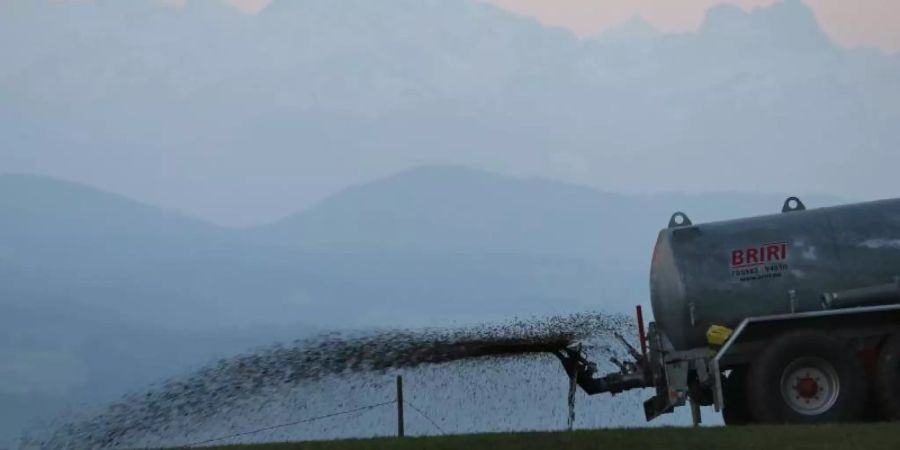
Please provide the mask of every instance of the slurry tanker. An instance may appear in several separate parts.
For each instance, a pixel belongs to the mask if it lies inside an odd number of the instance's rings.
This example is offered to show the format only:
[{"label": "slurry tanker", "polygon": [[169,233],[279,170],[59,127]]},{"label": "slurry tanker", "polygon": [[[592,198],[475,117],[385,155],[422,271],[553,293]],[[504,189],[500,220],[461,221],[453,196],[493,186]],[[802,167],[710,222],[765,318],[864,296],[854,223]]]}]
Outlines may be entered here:
[{"label": "slurry tanker", "polygon": [[643,403],[647,421],[690,402],[695,424],[700,422],[700,406],[713,405],[729,425],[756,423],[811,423],[885,419],[900,420],[900,199],[807,210],[798,198],[787,198],[780,214],[704,224],[693,224],[685,213],[677,212],[659,235],[653,254],[650,273],[651,303],[655,320],[645,329],[638,306],[639,350],[625,343],[633,360],[616,363],[620,371],[602,376],[575,344],[556,353],[571,378],[587,394],[616,393],[631,389],[652,388],[656,394]]}]

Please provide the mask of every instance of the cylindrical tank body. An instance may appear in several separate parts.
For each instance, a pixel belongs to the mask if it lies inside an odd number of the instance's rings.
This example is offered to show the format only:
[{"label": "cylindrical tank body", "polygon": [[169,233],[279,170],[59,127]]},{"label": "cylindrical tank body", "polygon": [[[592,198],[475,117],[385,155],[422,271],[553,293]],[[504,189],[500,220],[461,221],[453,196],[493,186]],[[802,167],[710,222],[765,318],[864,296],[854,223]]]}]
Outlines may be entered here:
[{"label": "cylindrical tank body", "polygon": [[696,225],[673,226],[660,232],[654,252],[650,277],[652,306],[657,326],[670,340],[676,349],[682,350],[706,345],[705,334],[710,325],[736,326],[746,317],[817,310],[823,309],[822,294],[891,283],[900,275],[900,198],[819,209],[791,211],[773,215]]}]

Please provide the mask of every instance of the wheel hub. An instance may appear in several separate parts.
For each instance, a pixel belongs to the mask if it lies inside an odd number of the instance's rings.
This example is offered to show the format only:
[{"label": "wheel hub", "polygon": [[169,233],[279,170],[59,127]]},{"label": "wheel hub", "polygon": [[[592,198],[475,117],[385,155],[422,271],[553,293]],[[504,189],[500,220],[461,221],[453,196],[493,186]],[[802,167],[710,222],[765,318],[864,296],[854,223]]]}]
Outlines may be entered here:
[{"label": "wheel hub", "polygon": [[794,388],[795,388],[800,397],[807,399],[814,398],[819,392],[820,388],[816,380],[808,376],[800,379],[797,384]]},{"label": "wheel hub", "polygon": [[820,358],[810,357],[803,357],[793,361],[785,367],[781,381],[781,393],[786,405],[796,412],[805,415],[817,415],[822,414],[830,410],[837,400],[840,389],[839,379],[837,373],[832,364]]}]

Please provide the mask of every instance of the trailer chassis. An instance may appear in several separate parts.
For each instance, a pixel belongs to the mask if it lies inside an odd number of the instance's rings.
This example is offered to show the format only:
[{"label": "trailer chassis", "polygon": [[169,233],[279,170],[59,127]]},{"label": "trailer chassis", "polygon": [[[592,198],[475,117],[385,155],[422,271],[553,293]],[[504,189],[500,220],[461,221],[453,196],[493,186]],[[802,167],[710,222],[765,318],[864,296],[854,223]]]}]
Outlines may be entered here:
[{"label": "trailer chassis", "polygon": [[859,348],[877,346],[886,336],[900,332],[900,304],[890,304],[751,317],[743,319],[722,346],[711,345],[680,351],[675,349],[663,331],[652,321],[644,337],[642,320],[639,324],[641,351],[636,350],[620,336],[616,336],[628,351],[633,360],[623,362],[611,359],[620,371],[597,377],[597,365],[587,359],[578,345],[571,346],[556,353],[568,374],[587,395],[606,393],[614,394],[634,389],[654,388],[656,394],[643,403],[646,421],[652,420],[690,402],[694,425],[701,423],[700,406],[713,406],[718,413],[724,409],[723,374],[735,367],[748,364],[772,338],[790,330],[806,329],[821,330],[845,340],[855,342]]}]

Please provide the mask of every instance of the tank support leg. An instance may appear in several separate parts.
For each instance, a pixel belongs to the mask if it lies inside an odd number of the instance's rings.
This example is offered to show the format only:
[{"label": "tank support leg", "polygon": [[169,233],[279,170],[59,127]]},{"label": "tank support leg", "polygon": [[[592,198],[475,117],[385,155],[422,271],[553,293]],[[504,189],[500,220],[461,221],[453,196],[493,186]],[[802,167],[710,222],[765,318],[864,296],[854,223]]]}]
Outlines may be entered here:
[{"label": "tank support leg", "polygon": [[691,410],[693,426],[695,427],[699,426],[702,422],[701,412],[699,404],[692,399],[689,400]]},{"label": "tank support leg", "polygon": [[572,431],[574,429],[575,417],[575,403],[577,386],[577,382],[579,371],[573,371],[569,373],[570,377],[570,382],[567,400],[568,404],[568,410],[567,427],[568,431]]}]

